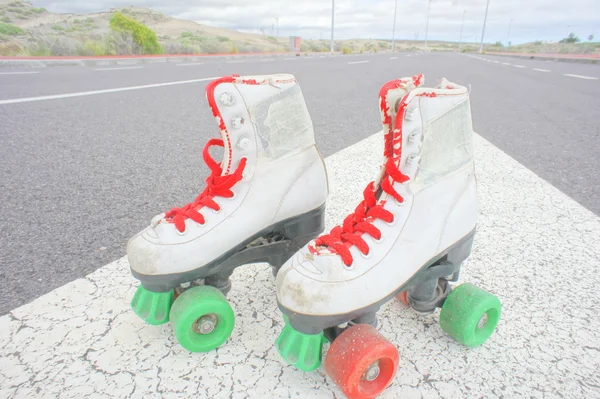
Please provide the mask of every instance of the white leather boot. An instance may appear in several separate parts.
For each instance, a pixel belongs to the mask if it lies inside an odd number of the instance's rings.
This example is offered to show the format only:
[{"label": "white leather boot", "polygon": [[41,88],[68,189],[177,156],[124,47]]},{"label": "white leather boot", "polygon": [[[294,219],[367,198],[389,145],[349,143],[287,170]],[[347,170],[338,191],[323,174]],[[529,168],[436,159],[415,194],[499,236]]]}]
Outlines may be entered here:
[{"label": "white leather boot", "polygon": [[390,383],[398,365],[398,350],[375,331],[377,309],[399,293],[407,292],[407,300],[416,311],[427,314],[442,306],[441,323],[444,330],[468,346],[480,344],[491,335],[499,318],[500,306],[498,298],[466,283],[451,292],[449,281],[456,281],[461,263],[469,256],[475,231],[477,210],[475,174],[473,156],[473,131],[468,89],[443,79],[436,88],[420,88],[424,77],[418,76],[388,82],[379,93],[385,141],[384,162],[381,175],[364,190],[364,199],[342,225],[306,245],[281,268],[275,282],[278,301],[287,323],[277,342],[278,348],[284,358],[302,370],[312,370],[320,364],[322,336],[332,341],[325,367],[330,376],[350,398],[373,397]]},{"label": "white leather boot", "polygon": [[[212,349],[225,341],[233,329],[233,312],[223,295],[230,289],[229,277],[235,268],[248,263],[269,262],[276,270],[294,253],[324,229],[324,208],[328,190],[325,166],[315,144],[312,123],[300,88],[293,75],[282,74],[268,76],[226,77],[215,80],[207,86],[206,97],[221,130],[222,139],[211,139],[204,148],[203,156],[212,173],[206,180],[206,187],[193,202],[154,217],[150,225],[128,241],[127,252],[132,274],[142,283],[132,300],[132,307],[141,318],[152,324],[161,324],[171,319],[178,339],[185,348],[192,351],[204,351]],[[224,146],[224,159],[218,164],[208,153],[211,146]]]}]

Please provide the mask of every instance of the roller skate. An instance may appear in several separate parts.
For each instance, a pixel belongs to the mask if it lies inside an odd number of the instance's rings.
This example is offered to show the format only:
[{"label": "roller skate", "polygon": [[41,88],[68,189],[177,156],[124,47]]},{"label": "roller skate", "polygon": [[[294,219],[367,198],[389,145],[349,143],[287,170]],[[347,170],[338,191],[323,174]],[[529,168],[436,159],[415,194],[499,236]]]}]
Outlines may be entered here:
[{"label": "roller skate", "polygon": [[[192,352],[207,352],[223,344],[231,335],[235,323],[233,310],[225,296],[231,287],[230,276],[236,267],[251,263],[268,262],[276,272],[287,259],[324,230],[324,211],[328,188],[325,165],[315,144],[312,122],[299,85],[291,74],[242,77],[236,75],[215,80],[207,85],[206,97],[219,126],[222,138],[208,140],[202,155],[211,172],[204,189],[193,202],[153,217],[149,226],[129,240],[127,250],[132,275],[141,282],[130,304],[137,315],[150,324],[157,325],[170,321],[180,346]],[[219,163],[212,158],[209,152],[210,147],[223,147],[223,160]]]},{"label": "roller skate", "polygon": [[374,398],[392,382],[399,364],[398,349],[376,330],[376,312],[388,301],[400,295],[417,312],[425,314],[440,308],[439,321],[442,330],[469,348],[481,344],[493,333],[500,317],[501,305],[497,297],[470,284],[462,284],[452,290],[450,283],[457,281],[462,262],[470,255],[476,227],[476,183],[473,155],[473,131],[468,89],[443,79],[436,88],[422,88],[423,75],[410,78],[394,80],[384,85],[379,95],[384,137],[384,162],[377,178],[366,187],[363,200],[341,225],[309,243],[285,263],[276,277],[276,290],[279,307],[284,316],[285,325],[276,343],[279,352],[286,361],[304,371],[314,370],[321,365],[323,343],[330,342],[324,365],[326,372],[347,397],[354,399]]}]

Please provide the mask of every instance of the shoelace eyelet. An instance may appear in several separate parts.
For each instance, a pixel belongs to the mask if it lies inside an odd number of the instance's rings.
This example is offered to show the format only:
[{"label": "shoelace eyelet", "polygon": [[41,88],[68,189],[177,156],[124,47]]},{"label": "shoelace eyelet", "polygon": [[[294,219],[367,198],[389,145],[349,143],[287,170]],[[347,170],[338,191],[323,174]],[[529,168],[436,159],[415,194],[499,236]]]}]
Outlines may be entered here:
[{"label": "shoelace eyelet", "polygon": [[382,243],[384,240],[384,235],[382,234],[379,239],[375,239],[375,238],[371,236],[372,241],[377,244]]},{"label": "shoelace eyelet", "polygon": [[384,221],[385,224],[389,226],[395,226],[397,222],[397,218],[394,216],[393,220],[390,222]]}]

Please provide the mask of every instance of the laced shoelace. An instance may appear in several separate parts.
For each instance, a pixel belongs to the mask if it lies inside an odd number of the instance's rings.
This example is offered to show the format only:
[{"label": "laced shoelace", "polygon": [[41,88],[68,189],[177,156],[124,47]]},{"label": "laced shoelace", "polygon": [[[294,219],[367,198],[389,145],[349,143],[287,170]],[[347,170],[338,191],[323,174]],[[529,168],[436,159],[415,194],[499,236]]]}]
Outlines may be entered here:
[{"label": "laced shoelace", "polygon": [[222,139],[215,138],[208,141],[203,150],[203,158],[207,165],[211,169],[211,173],[206,180],[206,187],[198,196],[194,201],[180,208],[173,208],[165,214],[165,219],[170,222],[174,223],[177,230],[182,233],[185,231],[185,220],[189,218],[199,224],[205,224],[205,217],[199,212],[202,207],[207,207],[216,211],[220,210],[220,206],[212,199],[217,196],[227,198],[232,198],[235,194],[230,188],[242,179],[242,175],[246,165],[246,158],[242,158],[237,168],[233,173],[222,176],[222,167],[211,156],[209,152],[210,147],[217,146],[224,147],[224,143]]},{"label": "laced shoelace", "polygon": [[[325,247],[331,252],[340,255],[347,268],[354,261],[350,251],[350,246],[356,246],[364,256],[368,255],[370,251],[369,246],[362,236],[365,232],[377,240],[381,239],[381,231],[373,223],[377,218],[391,224],[394,220],[393,214],[384,208],[385,202],[377,203],[376,190],[374,182],[370,182],[363,192],[364,200],[359,203],[354,212],[347,216],[344,220],[343,225],[334,227],[329,234],[321,236],[315,240],[315,247],[309,248],[312,253],[318,253],[317,247]],[[388,194],[398,202],[402,203],[404,199],[393,187],[394,182],[404,183],[409,180],[409,176],[403,174],[396,165],[394,158],[388,158],[385,169],[386,173],[382,180],[381,186],[382,191]]]}]

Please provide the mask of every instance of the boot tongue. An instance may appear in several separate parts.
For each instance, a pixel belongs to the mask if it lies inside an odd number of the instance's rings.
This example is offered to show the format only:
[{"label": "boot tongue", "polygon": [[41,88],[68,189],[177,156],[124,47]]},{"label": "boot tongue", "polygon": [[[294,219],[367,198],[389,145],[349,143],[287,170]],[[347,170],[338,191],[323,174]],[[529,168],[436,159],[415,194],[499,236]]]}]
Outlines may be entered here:
[{"label": "boot tongue", "polygon": [[231,173],[231,154],[232,150],[230,140],[230,136],[225,123],[219,109],[219,103],[226,105],[230,101],[234,101],[230,93],[222,93],[219,99],[215,97],[215,90],[218,85],[224,83],[234,83],[239,76],[235,75],[224,77],[211,81],[206,88],[206,98],[209,105],[218,125],[224,145],[223,159],[221,163],[222,175],[225,175]]}]

